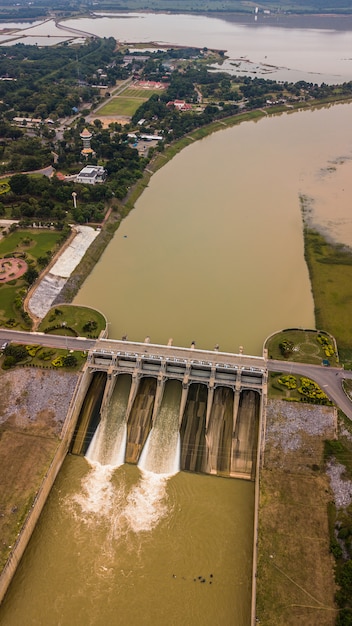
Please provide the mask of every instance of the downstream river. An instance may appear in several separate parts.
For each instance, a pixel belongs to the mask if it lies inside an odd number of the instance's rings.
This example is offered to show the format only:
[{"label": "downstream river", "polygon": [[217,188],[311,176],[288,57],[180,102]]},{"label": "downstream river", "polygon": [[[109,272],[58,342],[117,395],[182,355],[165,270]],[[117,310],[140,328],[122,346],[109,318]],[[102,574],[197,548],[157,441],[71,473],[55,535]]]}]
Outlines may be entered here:
[{"label": "downstream river", "polygon": [[[300,195],[310,196],[311,221],[329,231],[330,237],[352,239],[349,199],[351,195],[351,105],[338,105],[316,110],[271,117],[217,133],[185,149],[155,175],[79,293],[75,301],[97,307],[106,312],[112,338],[128,333],[129,338],[165,343],[172,336],[175,344],[188,345],[194,339],[199,347],[212,347],[219,342],[221,350],[235,350],[242,344],[246,353],[261,354],[263,340],[269,333],[286,326],[314,326],[312,295],[304,261]],[[125,624],[132,626],[215,626],[248,626],[250,619],[251,569],[254,484],[249,482],[181,473],[169,478],[126,465],[117,468],[89,464],[86,459],[69,456],[65,462],[32,539],[0,611],[0,622],[9,626],[20,624],[50,626],[99,626]]]}]

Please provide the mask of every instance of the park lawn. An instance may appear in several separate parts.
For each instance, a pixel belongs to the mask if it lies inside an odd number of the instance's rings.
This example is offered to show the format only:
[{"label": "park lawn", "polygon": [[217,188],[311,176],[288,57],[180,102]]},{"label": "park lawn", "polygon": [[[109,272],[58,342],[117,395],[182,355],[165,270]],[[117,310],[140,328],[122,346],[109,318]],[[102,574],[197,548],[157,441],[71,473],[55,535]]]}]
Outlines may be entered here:
[{"label": "park lawn", "polygon": [[[0,241],[0,258],[6,255],[19,254],[23,254],[27,261],[35,268],[37,259],[41,257],[49,259],[52,252],[57,249],[63,238],[63,233],[59,231],[29,229],[23,230],[19,229],[8,235]],[[7,283],[0,285],[0,326],[5,326],[13,328],[29,330],[31,323],[30,319],[23,314],[22,307],[15,307],[14,302],[19,296],[22,301],[29,285],[22,278],[18,278],[14,284]],[[28,239],[28,243],[23,242]],[[39,273],[40,268],[37,266]]]},{"label": "park lawn", "polygon": [[[339,362],[335,355],[327,356],[324,351],[322,344],[317,341],[318,332],[314,330],[294,329],[287,329],[271,336],[266,342],[265,347],[267,349],[269,358],[294,362],[301,362],[319,365],[327,359],[332,366],[336,366]],[[294,343],[294,350],[287,356],[282,355],[279,345],[285,341]],[[334,346],[333,337],[326,336],[333,348]]]},{"label": "park lawn", "polygon": [[[30,230],[18,230],[3,238],[0,242],[0,257],[1,257],[12,252],[24,252],[35,259],[41,256],[45,256],[47,252],[51,251],[55,248],[62,237],[62,232],[46,230],[44,231]],[[22,243],[25,238],[32,239],[28,246]]]},{"label": "park lawn", "polygon": [[[56,334],[72,336],[77,333],[78,336],[98,337],[101,331],[106,329],[106,319],[104,315],[95,309],[88,307],[72,305],[58,305],[51,308],[40,324],[38,330],[42,332],[49,332],[52,334]],[[85,329],[85,325],[93,322],[95,328]],[[50,327],[59,325],[59,328],[48,330]]]},{"label": "park lawn", "polygon": [[[18,293],[19,289],[18,285],[19,281],[17,279],[16,285],[4,284],[0,286],[0,326],[1,324],[1,320],[5,321],[11,318],[17,318],[18,314],[18,311],[16,311],[14,305],[14,301]],[[25,284],[21,281],[22,286]]]},{"label": "park lawn", "polygon": [[99,109],[98,114],[104,116],[115,115],[119,115],[132,116],[135,112],[148,98],[131,98],[117,97],[111,99],[106,105]]}]

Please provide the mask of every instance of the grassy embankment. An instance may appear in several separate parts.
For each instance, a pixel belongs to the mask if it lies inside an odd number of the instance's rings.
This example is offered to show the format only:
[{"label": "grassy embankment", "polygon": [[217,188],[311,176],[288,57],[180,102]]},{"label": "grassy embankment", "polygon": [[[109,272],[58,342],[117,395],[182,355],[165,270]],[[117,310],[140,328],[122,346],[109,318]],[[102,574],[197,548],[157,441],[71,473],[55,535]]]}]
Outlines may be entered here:
[{"label": "grassy embankment", "polygon": [[297,111],[303,108],[314,108],[344,101],[348,102],[350,99],[337,94],[333,97],[325,100],[300,102],[288,107],[284,105],[278,105],[265,110],[259,109],[237,114],[214,122],[204,127],[198,129],[167,146],[163,152],[157,152],[146,168],[142,176],[131,189],[123,201],[114,200],[113,205],[114,209],[106,223],[102,228],[101,232],[91,245],[84,257],[73,273],[63,291],[62,296],[66,302],[71,302],[86,278],[90,273],[97,262],[119,226],[123,218],[127,216],[147,186],[153,174],[162,167],[183,149],[194,142],[220,130],[232,127],[247,121],[257,121],[266,116]]},{"label": "grassy embankment", "polygon": [[7,371],[0,370],[0,391],[1,395],[0,420],[0,464],[2,471],[0,486],[0,572],[5,563],[36,497],[39,488],[49,468],[59,443],[59,435],[77,379],[77,372],[59,372],[34,368],[30,369]]},{"label": "grassy embankment", "polygon": [[352,311],[352,251],[345,246],[329,243],[321,234],[305,227],[305,257],[309,270],[314,300],[316,327],[329,331],[336,338],[341,360],[349,368],[352,362],[352,327],[351,323]]},{"label": "grassy embankment", "polygon": [[[327,502],[323,491],[329,492],[329,485],[324,472],[325,461],[332,457],[346,467],[346,477],[352,478],[352,424],[343,415],[339,414],[339,439],[324,443],[321,437],[316,436],[305,444],[296,454],[291,452],[289,456],[278,447],[274,452],[282,458],[275,470],[270,464],[270,453],[261,475],[261,489],[259,547],[258,610],[263,612],[262,624],[334,624],[336,617],[329,602],[318,603],[307,595],[307,574],[311,569],[311,559],[315,564],[324,562],[326,571],[319,570],[319,584],[325,585],[321,578],[329,579],[329,566],[326,559],[328,547],[323,535],[318,536],[317,530],[325,528],[330,541],[330,552],[336,557],[336,584],[341,587],[336,596],[339,611],[338,624],[351,624],[352,602],[352,505],[344,509],[336,510],[331,497]],[[322,235],[305,226],[305,256],[310,275],[315,308],[316,326],[327,331],[336,338],[339,354],[344,366],[350,368],[352,361],[352,330],[350,322],[352,314],[352,251],[344,246],[327,242]],[[293,330],[273,337],[269,344],[269,357],[280,358],[279,344],[286,340],[299,349],[286,354],[286,359],[294,361],[301,359],[312,363],[321,361],[322,355],[317,350],[318,345],[314,339],[314,332]],[[279,382],[280,376],[275,374],[271,378],[270,397],[295,400],[296,388],[283,387]],[[271,552],[278,562],[285,563],[284,571],[279,570],[263,557]],[[310,522],[314,518],[314,535]],[[299,472],[295,466],[298,461],[301,465]],[[334,358],[329,355],[329,361],[334,365]],[[307,463],[301,464],[305,454]],[[351,389],[346,384],[346,391],[351,393]],[[335,539],[338,532],[339,542]],[[311,576],[317,575],[311,570]]]}]

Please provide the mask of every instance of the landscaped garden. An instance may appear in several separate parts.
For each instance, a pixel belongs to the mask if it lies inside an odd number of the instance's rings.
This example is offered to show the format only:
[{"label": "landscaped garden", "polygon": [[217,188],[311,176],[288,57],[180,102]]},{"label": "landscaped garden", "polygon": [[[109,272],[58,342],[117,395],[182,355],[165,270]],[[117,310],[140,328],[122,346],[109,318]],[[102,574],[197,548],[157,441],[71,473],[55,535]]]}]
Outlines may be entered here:
[{"label": "landscaped garden", "polygon": [[57,305],[50,310],[40,324],[38,330],[45,333],[68,336],[85,336],[91,338],[97,338],[102,330],[106,329],[106,319],[104,315],[98,311],[89,307],[70,305]]},{"label": "landscaped garden", "polygon": [[281,399],[292,402],[304,402],[313,404],[332,405],[332,403],[327,396],[314,381],[308,378],[291,374],[287,374],[271,373],[269,378],[270,390],[270,396],[273,398]]},{"label": "landscaped garden", "polygon": [[9,369],[18,365],[25,367],[38,367],[46,369],[58,369],[63,368],[73,370],[80,370],[85,362],[87,354],[86,352],[44,347],[37,344],[24,345],[9,343],[4,350],[2,361],[2,369]]},{"label": "landscaped garden", "polygon": [[327,333],[323,331],[296,329],[288,329],[277,333],[268,339],[265,346],[268,352],[268,359],[282,359],[286,361],[301,362],[312,364],[337,366],[339,361],[334,338]]},{"label": "landscaped garden", "polygon": [[[48,229],[42,230],[37,229],[25,230],[18,229],[0,240],[0,257],[2,261],[0,277],[0,294],[1,298],[0,313],[0,325],[8,328],[29,330],[32,324],[29,315],[24,311],[23,304],[29,287],[35,282],[43,268],[47,265],[67,235],[69,231],[56,231]],[[23,267],[26,263],[26,271],[21,273],[19,266]],[[11,262],[11,268],[7,265]]]}]

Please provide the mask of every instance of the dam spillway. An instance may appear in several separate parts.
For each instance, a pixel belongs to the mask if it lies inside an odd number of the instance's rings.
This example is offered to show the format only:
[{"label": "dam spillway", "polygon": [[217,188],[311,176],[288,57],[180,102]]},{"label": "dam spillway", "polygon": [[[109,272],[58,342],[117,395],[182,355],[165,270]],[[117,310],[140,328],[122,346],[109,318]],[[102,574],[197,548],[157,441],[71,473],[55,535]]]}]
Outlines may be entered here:
[{"label": "dam spillway", "polygon": [[[263,400],[266,395],[266,366],[263,358],[245,355],[202,350],[144,343],[100,339],[89,353],[83,375],[92,379],[79,417],[71,449],[71,453],[91,455],[92,448],[108,447],[103,435],[108,432],[110,439],[124,428],[125,435],[121,442],[118,457],[123,462],[139,464],[148,468],[151,460],[145,464],[147,450],[153,449],[153,457],[165,455],[178,455],[178,469],[230,477],[254,479],[259,426]],[[120,392],[120,419],[117,427],[113,400],[116,396],[122,377],[124,381],[123,399]],[[174,441],[172,450],[164,442]],[[109,463],[114,464],[113,456],[106,457],[106,451],[103,456],[110,459]],[[169,466],[164,458],[159,467]]]}]

